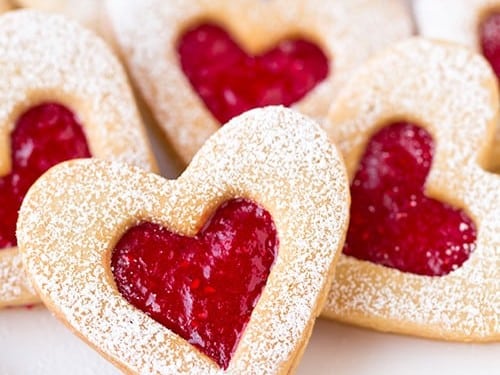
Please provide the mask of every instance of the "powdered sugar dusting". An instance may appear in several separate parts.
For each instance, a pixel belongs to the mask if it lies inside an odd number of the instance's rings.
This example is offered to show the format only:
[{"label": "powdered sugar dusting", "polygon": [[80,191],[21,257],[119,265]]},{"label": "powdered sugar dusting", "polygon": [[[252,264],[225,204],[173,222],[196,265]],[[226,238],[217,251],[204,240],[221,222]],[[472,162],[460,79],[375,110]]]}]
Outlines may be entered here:
[{"label": "powdered sugar dusting", "polygon": [[[347,225],[349,196],[347,179],[341,158],[317,124],[293,111],[278,107],[270,107],[251,111],[233,120],[210,139],[195,157],[185,173],[177,181],[167,181],[158,176],[118,164],[100,161],[71,162],[55,167],[40,179],[29,192],[21,210],[18,229],[18,239],[27,268],[48,307],[121,368],[136,373],[198,373],[202,374],[287,373],[294,367],[300,349],[307,341],[313,319],[319,314],[330,282],[332,268],[342,245]],[[143,220],[155,222],[188,235],[196,233],[210,213],[222,202],[233,197],[242,197],[256,201],[270,212],[276,225],[280,242],[278,255],[258,304],[255,308],[228,369],[224,371],[182,339],[127,303],[116,290],[110,270],[110,252],[116,242],[128,228]]]},{"label": "powdered sugar dusting", "polygon": [[[500,0],[494,0],[414,0],[414,7],[416,20],[419,31],[423,36],[427,37],[456,42],[464,45],[480,53],[481,53],[479,29],[481,22],[492,11],[500,12]],[[494,152],[489,167],[495,170],[500,170],[500,122],[497,126]]]},{"label": "powdered sugar dusting", "polygon": [[83,1],[67,0],[15,0],[20,6],[53,12],[59,12],[67,15],[70,17],[75,18],[87,26],[92,26],[97,18],[96,16],[102,3],[100,0],[87,0]]},{"label": "powdered sugar dusting", "polygon": [[59,13],[64,15],[79,22],[86,27],[91,29],[96,32],[107,41],[110,42],[109,29],[103,7],[103,0],[37,0],[16,0],[16,2],[19,6],[29,8],[50,12]]},{"label": "powdered sugar dusting", "polygon": [[0,294],[2,301],[6,301],[6,304],[15,304],[22,303],[26,304],[39,302],[39,298],[35,294],[34,290],[29,282],[23,267],[21,257],[16,248],[7,249],[1,250],[0,255]]},{"label": "powdered sugar dusting", "polygon": [[348,1],[320,0],[275,0],[271,1],[241,0],[237,1],[215,0],[169,0],[108,0],[107,7],[117,41],[136,83],[176,151],[185,162],[189,161],[207,138],[218,129],[218,125],[199,97],[192,89],[179,64],[176,48],[177,39],[184,30],[197,22],[211,20],[223,26],[251,53],[262,52],[286,37],[302,36],[318,44],[331,60],[330,76],[296,104],[296,108],[318,120],[325,116],[331,101],[351,71],[377,50],[410,35],[412,27],[410,16],[402,1],[396,0],[352,0]]},{"label": "powdered sugar dusting", "polygon": [[[104,43],[91,33],[59,16],[51,16],[31,11],[16,11],[0,16],[0,104],[0,174],[6,174],[10,168],[10,134],[18,116],[28,108],[41,102],[54,101],[65,105],[75,112],[82,124],[93,156],[117,160],[150,170],[155,166],[144,131],[123,69]],[[13,269],[3,269],[8,264],[14,266],[20,263],[10,256],[16,257],[15,251],[0,250],[1,254],[0,281],[2,288],[0,295],[0,305],[27,302],[23,298],[11,299],[20,290],[26,290],[27,282],[22,274]],[[34,296],[30,296],[29,301],[33,300]]]},{"label": "powdered sugar dusting", "polygon": [[500,338],[500,200],[500,177],[486,172],[478,165],[487,155],[497,120],[498,98],[494,76],[486,61],[466,50],[455,46],[414,39],[399,45],[372,61],[360,70],[345,88],[332,108],[325,125],[331,137],[338,142],[345,159],[349,176],[353,176],[366,143],[374,132],[384,125],[400,119],[407,120],[422,126],[432,134],[437,145],[432,167],[425,187],[429,195],[465,209],[478,226],[477,247],[462,267],[444,277],[430,277],[413,275],[342,255],[324,312],[326,316],[379,329],[447,339],[488,341]]}]

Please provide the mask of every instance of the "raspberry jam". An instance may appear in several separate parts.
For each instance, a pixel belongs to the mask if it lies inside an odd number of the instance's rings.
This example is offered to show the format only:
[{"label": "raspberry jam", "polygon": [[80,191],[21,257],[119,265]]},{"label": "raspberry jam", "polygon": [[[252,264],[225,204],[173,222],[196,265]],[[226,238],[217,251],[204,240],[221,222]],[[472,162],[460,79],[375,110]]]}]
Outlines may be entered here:
[{"label": "raspberry jam", "polygon": [[38,177],[51,167],[63,161],[76,158],[91,157],[90,153],[82,127],[74,114],[68,109],[60,104],[46,103],[31,108],[19,118],[11,135],[11,169],[10,174],[0,177],[0,249],[18,245],[15,235],[18,212],[24,197],[30,187]]},{"label": "raspberry jam", "polygon": [[220,27],[212,24],[202,24],[182,34],[177,47],[181,66],[194,89],[217,120],[223,125],[233,117],[253,108],[279,104],[289,106],[301,99],[329,74],[329,66],[328,59],[319,47],[312,43],[301,39],[282,40],[275,48],[257,56],[249,56],[231,37],[227,32]]},{"label": "raspberry jam", "polygon": [[475,248],[476,232],[475,224],[464,212],[424,195],[424,185],[432,162],[434,146],[431,136],[424,129],[408,123],[396,123],[383,129],[374,135],[367,146],[351,186],[352,203],[350,224],[344,249],[345,254],[403,271],[421,275],[436,276],[446,275],[463,264]]},{"label": "raspberry jam", "polygon": [[112,271],[119,291],[126,300],[189,342],[215,361],[221,367],[226,369],[265,285],[278,250],[278,238],[274,223],[269,213],[254,203],[243,199],[236,199],[223,203],[194,238],[180,235],[158,225],[147,222],[131,228],[121,237],[112,254]]},{"label": "raspberry jam", "polygon": [[500,13],[494,13],[489,16],[481,23],[479,32],[481,48],[484,56],[489,62],[497,76],[500,77]]}]

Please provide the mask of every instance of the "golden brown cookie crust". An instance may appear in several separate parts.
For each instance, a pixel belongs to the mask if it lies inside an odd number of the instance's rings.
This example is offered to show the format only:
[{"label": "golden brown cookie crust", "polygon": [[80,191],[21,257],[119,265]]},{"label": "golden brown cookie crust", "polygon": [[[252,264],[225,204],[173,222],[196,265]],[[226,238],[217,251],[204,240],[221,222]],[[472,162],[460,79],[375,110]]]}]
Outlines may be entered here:
[{"label": "golden brown cookie crust", "polygon": [[500,339],[499,313],[500,267],[500,177],[485,171],[482,167],[490,157],[495,128],[498,118],[498,96],[496,80],[486,61],[479,56],[461,47],[414,38],[400,44],[380,55],[358,71],[340,94],[331,109],[325,125],[331,139],[337,143],[344,157],[349,177],[353,177],[365,146],[371,137],[378,129],[395,121],[406,120],[421,126],[431,133],[437,145],[431,170],[426,182],[426,194],[432,197],[464,209],[477,225],[478,233],[476,248],[464,265],[444,277],[432,277],[415,275],[342,255],[323,315],[334,319],[380,330],[456,341],[494,341]]},{"label": "golden brown cookie crust", "polygon": [[2,13],[11,10],[12,7],[11,6],[9,2],[6,1],[8,0],[0,0],[0,13]]},{"label": "golden brown cookie crust", "polygon": [[[92,155],[99,158],[123,161],[150,170],[156,168],[154,160],[123,69],[104,43],[92,34],[74,23],[57,16],[43,14],[33,11],[15,11],[0,17],[0,144],[0,175],[7,174],[11,169],[10,134],[18,117],[28,108],[50,100],[61,103],[74,111],[82,122]],[[16,248],[0,250],[0,307],[31,303],[38,301],[21,269],[21,262]]]},{"label": "golden brown cookie crust", "polygon": [[[326,297],[334,265],[343,243],[348,220],[349,195],[347,177],[340,155],[317,124],[292,110],[279,107],[268,107],[254,110],[235,118],[208,140],[187,169],[177,180],[171,180],[117,163],[98,161],[74,161],[59,165],[48,172],[30,190],[21,209],[18,230],[19,243],[27,269],[43,300],[54,313],[107,358],[127,373],[272,374],[288,374],[297,363]],[[116,242],[128,228],[142,221],[151,221],[187,235],[194,235],[214,209],[224,201],[235,197],[243,197],[257,202],[272,214],[280,240],[278,254],[266,284],[228,369],[224,371],[187,342],[128,303],[117,291],[110,268],[110,254]]]},{"label": "golden brown cookie crust", "polygon": [[108,0],[107,8],[117,44],[134,80],[170,142],[183,161],[187,164],[206,139],[220,127],[197,94],[192,88],[179,65],[176,44],[183,31],[197,23],[209,20],[224,26],[246,50],[252,53],[262,52],[284,38],[297,35],[305,37],[320,46],[331,60],[330,75],[304,98],[294,105],[296,109],[319,120],[325,116],[331,101],[351,71],[377,50],[410,35],[412,28],[411,18],[403,2],[396,0],[351,0],[347,1],[331,0],[241,0],[237,1],[217,0],[166,1],[160,0]]},{"label": "golden brown cookie crust", "polygon": [[[500,0],[495,0],[414,0],[414,7],[417,26],[421,35],[426,37],[454,42],[462,44],[470,48],[479,53],[481,53],[480,37],[479,32],[481,23],[490,13],[500,11]],[[500,121],[497,125],[494,150],[491,158],[487,162],[486,168],[500,173]]]}]

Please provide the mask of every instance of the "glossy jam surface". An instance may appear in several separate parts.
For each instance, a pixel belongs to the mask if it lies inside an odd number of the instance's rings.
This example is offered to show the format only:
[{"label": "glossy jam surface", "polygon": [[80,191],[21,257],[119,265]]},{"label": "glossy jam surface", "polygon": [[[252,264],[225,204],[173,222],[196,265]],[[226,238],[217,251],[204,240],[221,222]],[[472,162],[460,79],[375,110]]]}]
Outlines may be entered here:
[{"label": "glossy jam surface", "polygon": [[433,139],[424,129],[408,123],[397,123],[384,128],[373,136],[366,148],[351,187],[352,202],[351,209],[351,218],[344,253],[358,258],[419,275],[442,276],[461,266],[468,258],[475,245],[476,229],[471,219],[462,211],[424,195],[424,184],[430,168],[433,156]]},{"label": "glossy jam surface", "polygon": [[493,13],[485,18],[481,24],[479,29],[481,48],[484,56],[490,63],[497,77],[500,77],[500,13]]},{"label": "glossy jam surface", "polygon": [[143,223],[128,230],[116,245],[112,255],[112,271],[119,291],[130,303],[185,339],[215,361],[222,369],[227,367],[265,284],[278,250],[278,238],[274,223],[269,213],[254,203],[243,199],[234,199],[221,205],[196,236],[188,237],[177,234],[152,223]]},{"label": "glossy jam surface", "polygon": [[275,48],[257,56],[249,56],[232,38],[227,32],[220,27],[212,24],[202,24],[182,34],[177,47],[181,66],[194,89],[217,120],[223,124],[233,117],[253,108],[269,105],[280,104],[288,106],[300,100],[320,82],[327,77],[329,69],[328,59],[317,45],[301,39],[282,40]]},{"label": "glossy jam surface", "polygon": [[64,106],[53,103],[45,103],[30,109],[19,118],[11,135],[11,170],[9,174],[0,177],[0,249],[17,245],[15,231],[19,208],[26,193],[35,180],[51,167],[63,161],[76,158],[82,158],[91,156],[83,130],[78,120],[72,112]]}]

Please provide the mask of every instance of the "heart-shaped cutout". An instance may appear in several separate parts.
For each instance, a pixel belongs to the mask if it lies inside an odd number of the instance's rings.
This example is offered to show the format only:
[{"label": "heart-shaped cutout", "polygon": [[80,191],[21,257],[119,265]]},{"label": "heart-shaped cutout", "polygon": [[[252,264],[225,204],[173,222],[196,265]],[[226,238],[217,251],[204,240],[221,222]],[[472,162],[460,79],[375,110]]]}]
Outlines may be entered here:
[{"label": "heart-shaped cutout", "polygon": [[[204,374],[227,373],[289,373],[296,366],[326,296],[335,261],[342,247],[348,220],[349,193],[343,162],[318,125],[289,109],[271,107],[250,111],[227,124],[205,144],[184,173],[176,181],[168,181],[156,175],[115,163],[100,161],[73,161],[54,167],[33,185],[23,203],[18,224],[18,237],[25,264],[44,302],[53,312],[121,369],[134,373],[197,373]],[[127,231],[142,223],[152,223],[184,236],[192,236],[210,229],[203,227],[217,209],[225,209],[235,197],[250,200],[267,211],[274,222],[279,240],[279,248],[265,285],[226,370],[201,353],[198,349],[127,302],[119,292],[111,270],[112,254]],[[241,273],[240,269],[230,269],[232,273]]]},{"label": "heart-shaped cutout", "polygon": [[215,24],[201,24],[181,35],[178,45],[178,50],[181,68],[193,87],[215,118],[222,124],[228,121],[233,117],[253,108],[276,104],[290,106],[302,98],[327,77],[330,63],[325,55],[318,46],[308,41],[299,39],[281,41],[277,46],[257,56],[250,56],[237,44],[225,30]]},{"label": "heart-shaped cutout", "polygon": [[[388,212],[391,217],[377,220],[383,222],[379,237],[370,234],[366,237],[375,244],[363,241],[364,231],[349,234],[361,236],[355,240],[369,250],[381,251],[380,257],[385,260],[417,256],[401,246],[406,243],[413,248],[428,241],[430,257],[421,257],[424,267],[420,273],[420,261],[410,270],[406,265],[398,268],[419,273],[443,275],[433,277],[405,272],[342,254],[324,312],[326,316],[348,322],[381,330],[460,341],[490,341],[499,339],[497,295],[498,291],[500,248],[499,204],[500,178],[481,169],[490,156],[498,109],[498,97],[495,78],[485,59],[459,47],[413,38],[382,54],[358,71],[334,104],[326,124],[330,137],[338,143],[343,153],[349,175],[354,184],[360,184],[356,171],[368,176],[362,183],[378,187],[380,175],[406,173],[407,177],[393,176],[396,180],[403,181],[414,173],[413,166],[404,154],[394,149],[394,144],[399,148],[401,134],[388,125],[401,121],[408,121],[420,127],[408,129],[419,134],[403,135],[404,153],[414,153],[415,159],[425,165],[430,163],[430,173],[421,168],[419,172],[425,180],[423,195],[414,190],[417,207],[423,202],[417,199],[440,200],[440,213],[446,217],[426,218],[429,222],[405,229],[405,216],[411,208],[412,199],[407,209],[394,197],[401,185],[392,185],[381,188],[382,207],[397,208]],[[440,236],[446,236],[444,256],[436,263],[450,261],[450,265],[440,264],[435,273],[437,246],[434,232],[423,233],[422,228],[435,222],[437,227],[448,220],[450,215],[455,217],[451,230],[446,226]],[[401,230],[403,239],[399,249],[388,247],[386,235],[389,230]],[[436,144],[432,163],[426,153],[432,138]],[[352,210],[359,206],[358,186],[354,186]],[[474,249],[466,252],[457,229]],[[362,160],[363,152],[372,155],[374,151],[380,158]],[[392,160],[405,170],[393,170]],[[473,239],[472,224],[477,229],[477,238]],[[414,178],[412,188],[422,189]],[[360,215],[355,213],[353,219],[356,226]],[[397,227],[400,218],[403,227]],[[380,142],[380,138],[393,138]]]},{"label": "heart-shaped cutout", "polygon": [[[0,173],[1,194],[0,265],[0,306],[34,303],[39,301],[25,275],[15,243],[14,231],[17,212],[24,194],[34,180],[45,170],[55,163],[70,158],[92,156],[131,163],[149,170],[154,168],[154,161],[124,72],[114,56],[100,40],[82,28],[56,16],[49,16],[31,11],[19,11],[2,16],[0,23],[0,100],[2,108],[0,119]],[[53,46],[61,46],[54,50]]]},{"label": "heart-shaped cutout", "polygon": [[[499,2],[487,0],[445,0],[441,1],[425,0],[415,0],[415,16],[420,34],[426,37],[442,40],[447,40],[462,44],[485,56],[496,73],[498,78],[500,71],[500,59],[499,55],[500,37],[498,33],[500,24],[499,19]],[[500,124],[497,126],[492,156],[484,165],[489,171],[500,172]]]},{"label": "heart-shaped cutout", "polygon": [[246,109],[267,104],[291,105],[307,115],[320,119],[326,115],[331,99],[345,82],[351,71],[363,62],[375,51],[410,35],[412,31],[412,21],[407,8],[400,1],[368,0],[339,1],[335,0],[262,1],[242,0],[237,2],[193,0],[188,3],[151,0],[139,2],[131,0],[111,0],[106,4],[118,45],[137,85],[177,154],[187,163],[208,137],[220,127],[221,122]]},{"label": "heart-shaped cutout", "polygon": [[119,241],[112,254],[111,266],[118,290],[129,302],[194,345],[223,368],[227,367],[238,342],[264,287],[278,251],[278,239],[275,226],[270,214],[254,203],[240,198],[229,201],[220,206],[195,237],[182,236],[153,223],[143,223],[128,230]]},{"label": "heart-shaped cutout", "polygon": [[409,123],[395,123],[383,128],[371,138],[367,145],[351,184],[352,203],[351,207],[350,224],[344,248],[344,254],[415,274],[434,276],[442,276],[460,267],[469,257],[475,246],[476,234],[475,224],[464,212],[425,195],[424,186],[433,158],[434,143],[429,133],[422,128]]},{"label": "heart-shaped cutout", "polygon": [[12,157],[10,174],[0,177],[0,249],[17,246],[15,234],[18,213],[23,199],[30,186],[47,170],[54,165],[70,159],[91,157],[90,152],[81,126],[73,113],[63,106],[52,103],[45,103],[29,109],[26,113],[22,114],[11,134],[11,149]]}]

